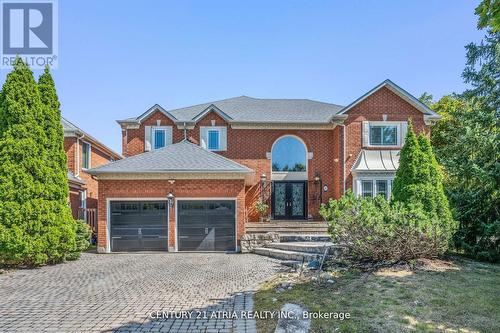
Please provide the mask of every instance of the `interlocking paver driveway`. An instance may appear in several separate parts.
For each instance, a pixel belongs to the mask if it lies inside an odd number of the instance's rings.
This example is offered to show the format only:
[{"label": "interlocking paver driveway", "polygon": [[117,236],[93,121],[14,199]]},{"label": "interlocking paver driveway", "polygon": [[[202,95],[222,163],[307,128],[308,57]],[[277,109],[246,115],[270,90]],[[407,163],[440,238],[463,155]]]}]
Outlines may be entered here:
[{"label": "interlocking paver driveway", "polygon": [[[102,255],[85,253],[80,260],[31,270],[19,270],[0,275],[0,332],[93,332],[97,331],[142,332],[255,332],[255,321],[236,318],[221,318],[224,313],[241,315],[241,311],[252,311],[252,291],[261,283],[284,268],[276,261],[265,257],[249,254],[197,253],[174,253],[118,254]],[[180,313],[187,310],[194,311],[183,318],[165,318],[172,312]],[[215,311],[222,311],[218,318],[204,319],[204,315],[212,316]]]}]

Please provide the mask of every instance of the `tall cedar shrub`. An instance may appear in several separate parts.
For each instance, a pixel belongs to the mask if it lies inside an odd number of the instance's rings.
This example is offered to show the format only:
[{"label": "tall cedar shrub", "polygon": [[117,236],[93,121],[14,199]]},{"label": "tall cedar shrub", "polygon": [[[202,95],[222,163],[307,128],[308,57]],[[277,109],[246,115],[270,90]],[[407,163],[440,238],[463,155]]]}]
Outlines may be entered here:
[{"label": "tall cedar shrub", "polygon": [[66,218],[67,207],[58,199],[54,199],[54,170],[49,162],[48,139],[44,129],[45,118],[44,109],[37,84],[29,67],[17,58],[12,72],[8,74],[0,95],[0,265],[39,265],[61,261],[70,253],[75,251],[75,222]]}]

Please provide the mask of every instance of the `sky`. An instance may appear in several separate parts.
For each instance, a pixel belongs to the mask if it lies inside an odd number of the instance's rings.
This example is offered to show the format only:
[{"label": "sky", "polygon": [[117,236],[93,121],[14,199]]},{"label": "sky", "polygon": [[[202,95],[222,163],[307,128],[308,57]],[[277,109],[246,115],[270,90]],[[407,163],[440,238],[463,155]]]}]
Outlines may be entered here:
[{"label": "sky", "polygon": [[[116,151],[121,152],[121,132],[116,120],[139,115],[156,103],[168,109],[181,107],[243,95],[259,98],[305,98],[344,105],[348,104],[385,79],[389,78],[417,97],[427,91],[437,98],[453,92],[461,92],[466,88],[460,76],[465,64],[465,44],[479,41],[485,33],[477,30],[474,9],[480,1],[459,0],[399,1],[380,0],[350,1],[178,1],[59,0],[59,63],[53,74],[65,117]],[[4,82],[7,70],[1,69],[0,84]]]}]

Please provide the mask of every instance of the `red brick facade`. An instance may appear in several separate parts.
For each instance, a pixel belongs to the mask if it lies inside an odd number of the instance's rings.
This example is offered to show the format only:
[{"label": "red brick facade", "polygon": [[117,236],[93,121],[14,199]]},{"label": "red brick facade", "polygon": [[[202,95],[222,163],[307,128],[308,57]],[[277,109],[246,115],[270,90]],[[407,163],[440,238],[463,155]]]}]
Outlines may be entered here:
[{"label": "red brick facade", "polygon": [[[185,132],[163,113],[158,110],[142,121],[137,130],[123,125],[122,131],[123,155],[129,157],[145,152],[145,126],[172,126],[172,136],[173,144],[182,141],[185,136],[193,143],[200,143],[200,126],[227,126],[227,151],[221,151],[217,153],[246,166],[255,171],[253,184],[246,184],[241,180],[177,180],[173,186],[165,180],[109,180],[103,179],[99,181],[99,246],[105,249],[107,245],[107,198],[164,198],[169,191],[173,191],[176,197],[197,197],[210,198],[233,197],[237,198],[237,211],[238,240],[244,231],[245,221],[258,221],[258,216],[253,209],[254,202],[260,198],[260,176],[264,174],[267,179],[271,179],[271,161],[268,157],[274,143],[280,138],[286,135],[296,136],[303,141],[310,156],[307,162],[307,176],[309,183],[309,192],[321,193],[321,200],[311,201],[310,194],[308,204],[309,216],[319,220],[318,210],[320,203],[326,203],[330,198],[339,199],[344,190],[352,187],[352,176],[350,171],[362,148],[362,121],[406,121],[411,118],[415,130],[419,132],[427,129],[424,120],[424,114],[390,89],[382,87],[348,110],[343,124],[332,125],[328,127],[305,127],[298,129],[283,129],[287,126],[269,128],[261,127],[234,128],[215,112],[210,112],[197,122],[194,127]],[[175,207],[170,211],[169,226],[169,248],[175,248]],[[322,180],[320,184],[312,181],[317,177]],[[325,186],[324,191],[318,184]]]},{"label": "red brick facade", "polygon": [[[87,192],[87,208],[92,209],[97,209],[98,205],[98,181],[85,171],[82,167],[82,146],[84,141],[90,143],[91,147],[90,167],[93,168],[108,163],[113,159],[117,159],[120,157],[106,152],[91,141],[84,138],[79,140],[78,138],[69,136],[71,137],[65,137],[64,144],[64,148],[66,153],[67,159],[68,170],[85,182],[84,188]],[[80,208],[80,192],[74,190],[70,190],[70,203],[74,218],[78,218],[78,208]]]},{"label": "red brick facade", "polygon": [[[176,199],[187,198],[234,198],[236,202],[237,240],[244,234],[245,208],[245,189],[243,180],[233,180],[215,179],[205,180],[201,179],[195,180],[176,180],[172,185],[166,180],[108,180],[104,179],[99,181],[98,235],[98,247],[102,249],[106,249],[108,240],[107,233],[107,204],[107,199],[134,198],[138,198],[165,199],[169,192],[175,193]],[[176,247],[175,206],[169,210],[169,219],[168,223],[169,237],[168,241],[169,249],[172,250]]]}]

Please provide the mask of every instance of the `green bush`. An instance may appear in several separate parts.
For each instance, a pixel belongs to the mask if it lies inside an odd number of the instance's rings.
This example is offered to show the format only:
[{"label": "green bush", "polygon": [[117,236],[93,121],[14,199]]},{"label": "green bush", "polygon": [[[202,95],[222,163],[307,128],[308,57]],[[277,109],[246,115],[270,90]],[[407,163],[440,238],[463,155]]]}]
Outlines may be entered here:
[{"label": "green bush", "polygon": [[92,231],[89,225],[83,220],[76,220],[76,251],[70,254],[67,258],[69,260],[75,260],[79,258],[81,252],[86,251],[89,247],[92,234]]},{"label": "green bush", "polygon": [[439,222],[429,218],[428,214],[423,210],[422,205],[408,205],[401,203],[390,203],[381,196],[374,198],[357,197],[350,191],[339,200],[330,200],[328,204],[321,207],[320,213],[329,223],[329,231],[334,242],[343,245],[347,248],[346,254],[355,260],[386,261],[406,261],[418,258],[431,258],[441,255],[447,250],[451,234],[446,228],[442,228]]}]

